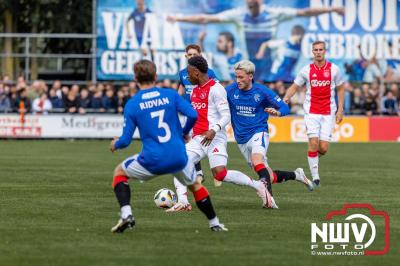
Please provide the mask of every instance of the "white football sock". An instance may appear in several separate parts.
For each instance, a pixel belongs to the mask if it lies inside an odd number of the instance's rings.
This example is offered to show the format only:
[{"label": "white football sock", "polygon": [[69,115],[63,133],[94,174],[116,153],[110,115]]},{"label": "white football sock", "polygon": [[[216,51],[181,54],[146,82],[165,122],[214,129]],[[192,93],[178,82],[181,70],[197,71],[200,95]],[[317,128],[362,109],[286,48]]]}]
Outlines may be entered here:
[{"label": "white football sock", "polygon": [[122,219],[126,219],[129,215],[132,215],[133,217],[131,207],[130,205],[126,205],[122,207],[121,208],[121,217]]},{"label": "white football sock", "polygon": [[198,170],[200,171],[196,171],[196,176],[202,175],[203,177],[204,175],[202,170]]},{"label": "white football sock", "polygon": [[219,221],[218,217],[217,216],[214,218],[209,220],[209,226],[211,227],[216,226],[220,224]]},{"label": "white football sock", "polygon": [[187,204],[189,203],[188,198],[187,187],[181,184],[177,178],[175,176],[174,179],[174,184],[176,189],[177,199],[178,197],[178,202],[180,202],[186,205]]},{"label": "white football sock", "polygon": [[318,156],[312,157],[308,156],[308,161],[310,170],[313,180],[319,179],[318,166],[319,162],[319,158]]},{"label": "white football sock", "polygon": [[258,190],[260,186],[260,181],[257,181],[252,179],[246,175],[241,172],[234,170],[228,170],[226,175],[223,181],[233,183],[238,185],[249,186],[255,189],[256,190]]}]

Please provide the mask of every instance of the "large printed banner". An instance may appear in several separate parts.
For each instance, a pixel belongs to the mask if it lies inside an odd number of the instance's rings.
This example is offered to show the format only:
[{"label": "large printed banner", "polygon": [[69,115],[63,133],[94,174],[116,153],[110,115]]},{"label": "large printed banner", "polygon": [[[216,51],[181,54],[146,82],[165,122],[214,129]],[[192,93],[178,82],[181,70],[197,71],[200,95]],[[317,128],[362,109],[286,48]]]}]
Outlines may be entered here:
[{"label": "large printed banner", "polygon": [[[122,132],[123,122],[123,117],[119,115],[28,115],[25,119],[25,123],[21,124],[19,116],[14,114],[10,115],[0,115],[0,138],[101,138],[110,139],[116,136],[120,136]],[[345,117],[343,122],[335,127],[332,137],[334,142],[358,142],[381,141],[389,141],[400,142],[400,117]],[[269,118],[269,133],[271,142],[306,142],[307,138],[305,125],[302,117],[285,117],[281,118]],[[233,130],[229,124],[227,127],[228,140],[234,142]],[[134,135],[134,138],[140,138],[137,130]]]},{"label": "large printed banner", "polygon": [[[310,63],[311,51],[311,43],[316,40],[326,41],[328,50],[328,58],[339,65],[343,72],[348,72],[350,80],[362,80],[368,59],[376,58],[382,70],[400,76],[400,52],[399,15],[400,5],[398,0],[256,0],[252,1],[240,0],[146,0],[142,1],[124,0],[97,0],[97,77],[101,80],[131,80],[133,76],[133,63],[139,59],[146,58],[153,59],[158,68],[159,78],[177,79],[179,70],[186,66],[184,51],[185,46],[191,43],[201,44],[205,55],[220,80],[229,80],[233,78],[233,65],[240,60],[246,58],[252,60],[256,65],[256,79],[270,81],[280,80],[291,82],[302,65]],[[339,7],[344,7],[344,13]]]}]

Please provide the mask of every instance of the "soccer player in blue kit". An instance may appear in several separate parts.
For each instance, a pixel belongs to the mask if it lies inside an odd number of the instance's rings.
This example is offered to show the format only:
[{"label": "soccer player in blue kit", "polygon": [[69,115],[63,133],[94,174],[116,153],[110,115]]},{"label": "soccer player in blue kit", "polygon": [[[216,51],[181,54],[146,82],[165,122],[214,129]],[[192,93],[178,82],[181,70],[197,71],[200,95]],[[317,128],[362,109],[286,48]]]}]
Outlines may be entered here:
[{"label": "soccer player in blue kit", "polygon": [[[190,99],[193,88],[197,86],[191,83],[189,79],[188,71],[187,67],[179,71],[179,76],[180,84],[179,93],[184,96],[186,100],[190,103],[191,101]],[[185,49],[185,56],[187,60],[193,57],[197,56],[201,56],[201,47],[196,44],[188,44]],[[201,167],[201,163],[199,162],[195,164],[197,178],[203,182],[204,182],[204,175]],[[212,69],[208,69],[207,73],[210,78],[217,81],[217,77]],[[191,205],[187,205],[184,210],[191,211]]]},{"label": "soccer player in blue kit", "polygon": [[273,171],[268,166],[266,155],[269,143],[268,126],[267,122],[269,115],[282,116],[289,114],[289,106],[281,100],[279,96],[265,86],[253,81],[255,70],[255,65],[250,61],[246,60],[242,60],[234,66],[236,78],[236,82],[226,87],[228,101],[231,113],[231,122],[233,129],[235,138],[242,154],[250,166],[252,166],[266,186],[269,193],[267,193],[267,208],[278,208],[273,197],[271,183],[273,177],[272,183],[292,180],[296,180],[305,184],[309,190],[313,189],[311,181],[306,178],[303,169],[299,168],[292,172],[275,170],[277,171]]},{"label": "soccer player in blue kit", "polygon": [[[116,167],[114,171],[113,188],[121,209],[121,216],[118,223],[110,230],[115,233],[121,233],[135,225],[135,221],[130,204],[131,193],[128,181],[128,177],[142,181],[147,181],[159,175],[171,173],[192,191],[198,207],[207,217],[212,231],[227,231],[224,225],[220,224],[216,215],[207,190],[202,184],[196,182],[196,176],[193,164],[189,162],[183,137],[187,140],[187,135],[197,120],[197,113],[176,91],[154,87],[157,77],[155,64],[148,60],[141,60],[134,64],[135,77],[140,87],[140,91],[126,103],[124,115],[124,125],[122,137],[113,139],[110,145],[110,151],[126,148],[131,142],[135,129],[138,128],[143,146],[141,153],[128,158]],[[178,117],[178,111],[186,116],[187,120],[183,130]]]}]

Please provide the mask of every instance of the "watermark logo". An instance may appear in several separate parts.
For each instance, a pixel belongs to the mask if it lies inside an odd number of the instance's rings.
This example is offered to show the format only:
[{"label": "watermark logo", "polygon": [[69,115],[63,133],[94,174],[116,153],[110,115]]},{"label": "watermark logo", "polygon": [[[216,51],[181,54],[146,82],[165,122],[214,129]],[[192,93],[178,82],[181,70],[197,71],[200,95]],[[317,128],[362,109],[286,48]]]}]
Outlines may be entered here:
[{"label": "watermark logo", "polygon": [[333,211],[327,214],[326,219],[329,222],[315,223],[311,223],[311,255],[385,255],[389,250],[389,216],[387,212],[375,210],[370,204],[345,204],[341,210]]}]

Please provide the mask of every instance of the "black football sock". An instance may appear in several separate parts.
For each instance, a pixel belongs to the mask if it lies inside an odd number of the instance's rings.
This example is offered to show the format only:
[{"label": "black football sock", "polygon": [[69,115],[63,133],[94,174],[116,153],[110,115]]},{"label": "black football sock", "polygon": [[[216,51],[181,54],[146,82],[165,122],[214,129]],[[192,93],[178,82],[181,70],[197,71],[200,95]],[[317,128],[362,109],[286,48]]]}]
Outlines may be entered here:
[{"label": "black football sock", "polygon": [[207,197],[199,201],[196,201],[196,204],[199,209],[205,214],[208,219],[209,220],[214,219],[216,216],[211,200],[209,196],[207,196]]},{"label": "black football sock", "polygon": [[296,177],[295,172],[291,171],[285,171],[275,170],[274,173],[276,174],[277,178],[277,183],[279,183],[290,180],[295,180]]},{"label": "black football sock", "polygon": [[115,194],[121,208],[124,206],[129,205],[130,205],[131,192],[130,189],[129,184],[124,182],[121,182],[117,184],[114,189]]},{"label": "black football sock", "polygon": [[258,175],[260,180],[266,183],[268,191],[271,195],[272,197],[273,195],[272,191],[271,180],[270,175],[267,169],[264,164],[260,164],[262,165],[258,165],[254,168]]}]

